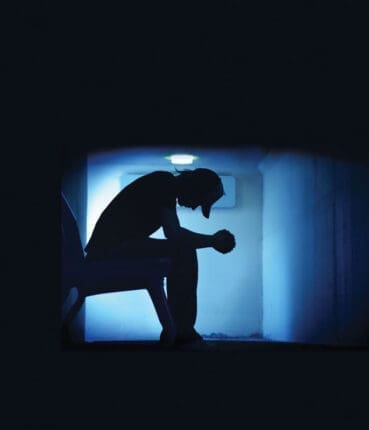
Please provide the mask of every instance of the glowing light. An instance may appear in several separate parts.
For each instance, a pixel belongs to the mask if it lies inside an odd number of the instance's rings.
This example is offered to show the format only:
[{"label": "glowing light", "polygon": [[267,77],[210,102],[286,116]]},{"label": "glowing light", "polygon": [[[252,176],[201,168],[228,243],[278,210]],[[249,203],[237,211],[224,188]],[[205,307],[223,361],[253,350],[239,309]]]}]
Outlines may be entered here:
[{"label": "glowing light", "polygon": [[198,159],[198,157],[188,154],[175,154],[164,158],[170,160],[172,164],[183,165],[185,165],[192,164],[194,160]]}]

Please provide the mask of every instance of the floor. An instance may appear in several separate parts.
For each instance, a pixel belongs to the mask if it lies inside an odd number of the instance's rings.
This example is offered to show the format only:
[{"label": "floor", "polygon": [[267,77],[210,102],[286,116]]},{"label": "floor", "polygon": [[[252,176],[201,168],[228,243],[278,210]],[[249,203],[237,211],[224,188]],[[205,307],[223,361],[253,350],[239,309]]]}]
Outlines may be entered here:
[{"label": "floor", "polygon": [[80,344],[63,342],[62,347],[62,351],[108,351],[135,352],[139,351],[146,352],[202,352],[253,351],[318,351],[369,350],[368,346],[341,346],[302,344],[272,341],[264,339],[255,339],[242,341],[232,340],[224,340],[206,339],[202,342],[172,347],[163,347],[156,341],[124,341],[104,342],[100,341]]}]

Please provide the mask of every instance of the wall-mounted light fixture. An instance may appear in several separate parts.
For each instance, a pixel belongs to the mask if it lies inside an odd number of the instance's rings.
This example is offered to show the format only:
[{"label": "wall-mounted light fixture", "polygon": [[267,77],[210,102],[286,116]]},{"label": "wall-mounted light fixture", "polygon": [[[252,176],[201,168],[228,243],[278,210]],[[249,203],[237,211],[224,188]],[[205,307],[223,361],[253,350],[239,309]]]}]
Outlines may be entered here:
[{"label": "wall-mounted light fixture", "polygon": [[164,157],[172,163],[172,164],[181,165],[188,165],[193,163],[193,161],[199,159],[196,156],[188,154],[174,154],[172,155]]}]

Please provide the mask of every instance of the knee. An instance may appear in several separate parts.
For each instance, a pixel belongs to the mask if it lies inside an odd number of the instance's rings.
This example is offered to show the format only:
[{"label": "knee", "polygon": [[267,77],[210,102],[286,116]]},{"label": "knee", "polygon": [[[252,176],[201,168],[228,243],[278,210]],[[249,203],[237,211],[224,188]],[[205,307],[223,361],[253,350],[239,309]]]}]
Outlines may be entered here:
[{"label": "knee", "polygon": [[198,262],[197,256],[197,252],[196,248],[191,247],[187,246],[180,246],[177,251],[177,257],[178,259],[184,266],[189,267],[197,266]]},{"label": "knee", "polygon": [[171,240],[170,245],[172,251],[172,255],[177,257],[188,258],[196,258],[197,255],[196,248],[193,247],[187,244],[180,241],[172,241]]}]

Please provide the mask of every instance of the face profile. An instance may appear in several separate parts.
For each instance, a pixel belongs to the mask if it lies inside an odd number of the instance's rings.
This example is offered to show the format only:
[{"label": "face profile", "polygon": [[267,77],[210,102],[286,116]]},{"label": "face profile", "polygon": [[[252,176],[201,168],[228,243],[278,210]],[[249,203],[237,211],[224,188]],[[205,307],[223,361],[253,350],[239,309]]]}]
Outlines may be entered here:
[{"label": "face profile", "polygon": [[221,181],[216,185],[216,187],[209,191],[204,197],[201,204],[202,210],[204,217],[209,218],[212,205],[216,202],[225,194],[224,191]]}]

